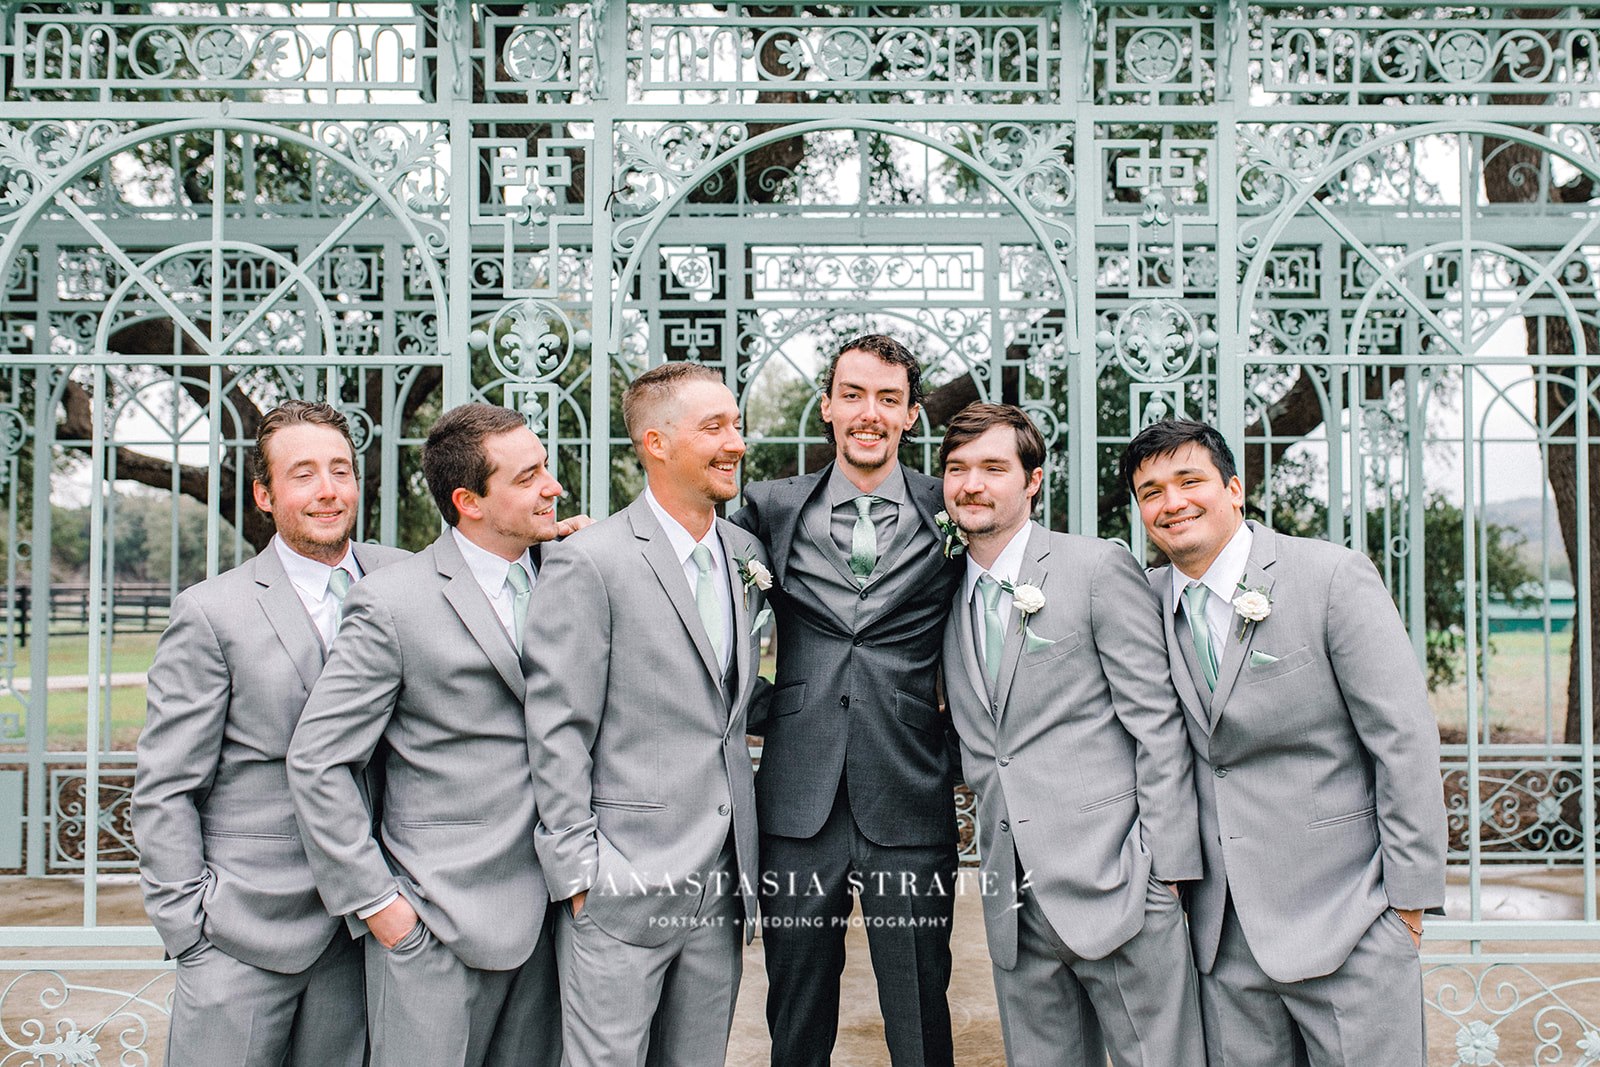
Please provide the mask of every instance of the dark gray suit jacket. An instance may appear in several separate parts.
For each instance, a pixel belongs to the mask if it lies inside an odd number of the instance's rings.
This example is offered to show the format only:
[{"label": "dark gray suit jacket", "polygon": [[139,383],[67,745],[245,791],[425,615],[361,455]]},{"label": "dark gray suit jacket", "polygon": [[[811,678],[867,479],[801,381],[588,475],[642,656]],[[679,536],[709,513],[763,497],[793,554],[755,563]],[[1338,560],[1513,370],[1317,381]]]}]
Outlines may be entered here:
[{"label": "dark gray suit jacket", "polygon": [[761,832],[796,838],[812,837],[823,826],[845,777],[854,820],[868,838],[881,845],[931,845],[952,841],[956,831],[953,794],[958,744],[950,718],[938,710],[937,680],[945,621],[964,567],[961,558],[946,560],[934,516],[943,506],[940,480],[906,469],[908,500],[899,522],[919,522],[933,534],[933,546],[885,561],[886,575],[860,592],[865,609],[849,620],[830,607],[815,578],[794,566],[797,533],[805,503],[826,487],[831,465],[813,474],[745,486],[745,507],[731,519],[760,538],[772,561],[775,584],[769,595],[777,620],[779,650],[776,683],[763,722],[751,728],[765,736],[756,789]]},{"label": "dark gray suit jacket", "polygon": [[1281,535],[1252,522],[1252,545],[1243,585],[1270,591],[1271,615],[1245,627],[1236,616],[1221,652],[1216,692],[1202,695],[1186,626],[1179,627],[1168,566],[1151,571],[1150,580],[1162,598],[1171,670],[1194,747],[1206,875],[1188,899],[1196,965],[1208,974],[1216,958],[1226,900],[1231,895],[1249,946],[1267,975],[1284,983],[1328,974],[1339,968],[1368,927],[1387,908],[1430,909],[1444,901],[1446,832],[1437,725],[1429,706],[1425,681],[1390,595],[1367,557],[1325,541]]},{"label": "dark gray suit jacket", "polygon": [[[146,908],[170,956],[176,956],[205,937],[229,955],[252,965],[282,973],[297,973],[314,963],[340,925],[319,900],[289,799],[285,760],[291,736],[326,657],[320,636],[272,546],[238,567],[192,587],[178,595],[148,675],[148,716],[139,741],[132,814]],[[359,543],[351,546],[359,566],[368,575],[409,555],[398,549]]]}]

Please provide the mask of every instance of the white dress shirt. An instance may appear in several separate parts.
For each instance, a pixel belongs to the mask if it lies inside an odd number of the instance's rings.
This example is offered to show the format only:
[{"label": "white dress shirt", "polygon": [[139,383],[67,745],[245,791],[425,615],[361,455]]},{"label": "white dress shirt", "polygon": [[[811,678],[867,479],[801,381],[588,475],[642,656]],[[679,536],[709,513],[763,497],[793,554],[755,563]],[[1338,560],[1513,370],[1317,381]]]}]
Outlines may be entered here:
[{"label": "white dress shirt", "polygon": [[726,672],[732,654],[734,622],[732,594],[729,584],[726,557],[714,521],[703,537],[697,540],[688,530],[665,510],[647,485],[644,495],[649,506],[662,527],[681,566],[692,598],[695,594],[699,578],[699,569],[691,557],[696,545],[704,544],[711,553],[713,582],[718,593],[723,615],[723,639],[716,651],[720,668]]},{"label": "white dress shirt", "polygon": [[[1247,569],[1253,537],[1248,525],[1241,522],[1239,528],[1199,581],[1209,589],[1211,594],[1206,603],[1206,623],[1210,631],[1211,644],[1220,665],[1226,643],[1230,637],[1235,610],[1232,604]],[[1173,565],[1170,573],[1175,611],[1188,612],[1183,592],[1196,582]],[[1192,629],[1196,620],[1187,618]]]},{"label": "white dress shirt", "polygon": [[513,605],[515,593],[507,580],[510,567],[516,564],[523,566],[529,578],[531,590],[537,579],[530,552],[525,549],[521,557],[514,563],[479,546],[452,527],[451,532],[470,571],[484,593],[514,647],[521,648],[521,635],[513,633]]},{"label": "white dress shirt", "polygon": [[329,590],[329,579],[336,567],[344,569],[350,574],[352,583],[363,575],[351,549],[347,546],[346,553],[336,566],[330,566],[299,554],[275,534],[271,541],[294,588],[322,640],[324,649],[331,645],[341,602]]},{"label": "white dress shirt", "polygon": [[[1030,520],[1014,534],[989,568],[985,569],[974,560],[969,551],[967,555],[964,598],[968,603],[972,613],[973,631],[980,643],[984,639],[984,607],[982,599],[976,592],[979,579],[986,573],[999,583],[1008,583],[1014,587],[1017,582],[1030,534],[1036,523]],[[997,605],[1002,621],[1002,634],[1010,625],[1013,595],[1002,586]]]}]

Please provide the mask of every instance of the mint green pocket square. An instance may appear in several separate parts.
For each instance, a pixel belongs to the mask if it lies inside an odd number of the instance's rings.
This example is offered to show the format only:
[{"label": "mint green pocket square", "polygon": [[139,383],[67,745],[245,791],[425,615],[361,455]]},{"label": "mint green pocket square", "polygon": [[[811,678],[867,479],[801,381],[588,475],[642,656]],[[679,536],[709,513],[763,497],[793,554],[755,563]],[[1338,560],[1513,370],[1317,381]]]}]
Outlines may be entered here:
[{"label": "mint green pocket square", "polygon": [[1259,651],[1253,650],[1250,654],[1249,661],[1251,666],[1257,667],[1269,665],[1278,661],[1278,657]]},{"label": "mint green pocket square", "polygon": [[1053,640],[1039,636],[1030,629],[1024,628],[1025,641],[1024,652],[1029,653],[1039,651],[1052,646],[1057,642]]}]

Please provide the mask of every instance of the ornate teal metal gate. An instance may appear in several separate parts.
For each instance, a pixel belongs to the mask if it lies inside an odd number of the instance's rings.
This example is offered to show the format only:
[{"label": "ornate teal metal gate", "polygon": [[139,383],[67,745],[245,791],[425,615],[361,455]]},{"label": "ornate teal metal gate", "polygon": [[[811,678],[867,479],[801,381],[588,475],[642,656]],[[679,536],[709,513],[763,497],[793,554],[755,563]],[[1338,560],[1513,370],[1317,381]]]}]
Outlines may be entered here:
[{"label": "ornate teal metal gate", "polygon": [[[0,1062],[143,1062],[159,1044],[168,976],[130,898],[127,794],[150,604],[250,553],[268,532],[250,508],[243,459],[260,413],[285,396],[329,398],[350,412],[362,449],[365,536],[415,545],[436,528],[417,479],[418,434],[440,409],[476,397],[518,406],[551,441],[576,506],[600,515],[638,489],[615,402],[629,377],[660,359],[697,359],[721,370],[746,407],[752,477],[818,464],[814,381],[820,352],[868,327],[898,334],[926,358],[934,391],[912,450],[925,467],[948,415],[977,397],[1023,403],[1052,442],[1048,510],[1057,526],[1140,541],[1109,465],[1133,430],[1170,411],[1217,419],[1245,458],[1252,509],[1277,526],[1366,548],[1385,572],[1436,687],[1452,833],[1453,914],[1429,927],[1431,1025],[1439,1063],[1600,1063],[1596,890],[1592,489],[1598,472],[1600,21],[1588,7],[1238,4],[674,4],[597,0],[532,4],[210,4],[0,3],[0,455],[7,606],[0,635],[0,869],[12,871],[0,929]],[[82,880],[70,917],[22,916],[23,876]],[[60,607],[73,581],[84,582],[79,616]]]}]

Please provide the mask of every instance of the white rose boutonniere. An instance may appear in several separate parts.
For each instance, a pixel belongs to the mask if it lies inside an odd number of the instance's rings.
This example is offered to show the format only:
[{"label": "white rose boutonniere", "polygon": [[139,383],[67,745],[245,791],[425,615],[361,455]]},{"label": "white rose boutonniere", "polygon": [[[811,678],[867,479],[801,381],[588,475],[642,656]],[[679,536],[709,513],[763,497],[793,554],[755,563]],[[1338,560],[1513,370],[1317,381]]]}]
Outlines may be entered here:
[{"label": "white rose boutonniere", "polygon": [[943,555],[948,560],[965,551],[968,541],[967,534],[959,528],[947,511],[941,510],[935,514],[935,522],[943,537]]},{"label": "white rose boutonniere", "polygon": [[1038,587],[1028,583],[1013,585],[1008,582],[1001,582],[1002,588],[1013,596],[1013,605],[1019,614],[1019,633],[1029,636],[1028,619],[1046,606],[1046,597]]},{"label": "white rose boutonniere", "polygon": [[[747,593],[752,589],[759,593],[769,590],[774,583],[773,576],[767,567],[752,556],[736,559],[739,575]],[[772,618],[772,609],[764,606],[755,617],[750,633],[752,637],[758,636]]]},{"label": "white rose boutonniere", "polygon": [[1251,624],[1265,620],[1271,615],[1272,603],[1270,596],[1265,588],[1248,588],[1242,585],[1238,586],[1241,591],[1231,602],[1236,614],[1240,617],[1239,639],[1243,638],[1246,628]]},{"label": "white rose boutonniere", "polygon": [[772,574],[765,565],[753,557],[738,559],[740,576],[746,588],[754,587],[762,592],[772,588],[773,580]]}]

